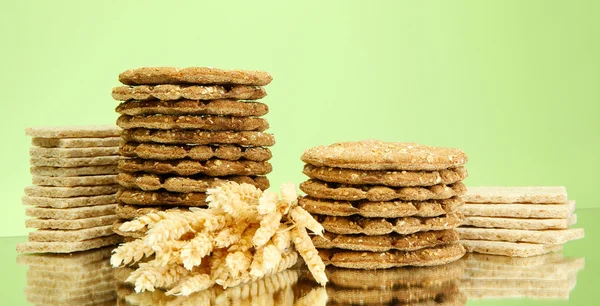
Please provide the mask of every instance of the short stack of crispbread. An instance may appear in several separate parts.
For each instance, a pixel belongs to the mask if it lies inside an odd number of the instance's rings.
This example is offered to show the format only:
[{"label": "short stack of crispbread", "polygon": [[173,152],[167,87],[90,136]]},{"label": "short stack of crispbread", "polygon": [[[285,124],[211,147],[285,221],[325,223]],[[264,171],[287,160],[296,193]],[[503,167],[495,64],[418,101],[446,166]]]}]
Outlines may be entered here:
[{"label": "short stack of crispbread", "polygon": [[27,282],[25,292],[27,301],[35,305],[42,305],[46,306],[53,305],[115,305],[116,299],[115,282],[109,260],[112,247],[67,254],[22,254],[17,257],[17,263],[29,266],[26,278]]},{"label": "short stack of crispbread", "polygon": [[459,149],[431,147],[413,143],[401,143],[366,140],[367,141],[338,143],[328,146],[319,146],[305,151],[301,158],[306,164],[303,173],[311,178],[299,186],[307,195],[299,200],[301,206],[315,216],[325,229],[324,237],[314,236],[313,242],[324,262],[338,267],[364,269],[374,269],[404,266],[427,266],[445,264],[456,260],[464,255],[465,250],[458,242],[460,236],[453,230],[463,222],[463,216],[457,210],[463,204],[461,196],[467,190],[462,181],[468,175],[463,165],[468,161],[466,155]]},{"label": "short stack of crispbread", "polygon": [[576,223],[575,206],[575,201],[569,201],[565,187],[469,187],[467,193],[464,197],[466,203],[460,208],[466,217],[463,226],[457,229],[461,237],[461,244],[470,252],[519,257],[534,256],[562,250],[562,245],[571,240],[584,238],[584,230],[580,228],[567,228]]},{"label": "short stack of crispbread", "polygon": [[248,100],[256,100],[267,96],[263,86],[269,84],[272,79],[268,73],[260,71],[228,70],[198,67],[180,69],[168,67],[150,67],[129,70],[119,74],[119,79],[125,86],[115,87],[112,92],[113,98],[122,102],[115,110],[121,114],[116,123],[124,129],[122,135],[123,141],[119,150],[122,155],[130,158],[120,161],[117,181],[122,186],[117,196],[119,203],[117,214],[121,220],[114,223],[114,231],[121,235],[137,238],[143,236],[142,232],[120,232],[119,227],[123,222],[148,213],[171,209],[206,206],[206,191],[226,180],[252,184],[263,190],[269,188],[269,182],[265,175],[271,172],[272,167],[268,160],[273,156],[267,147],[275,143],[273,135],[263,132],[270,126],[264,117],[269,108],[263,103]]},{"label": "short stack of crispbread", "polygon": [[88,126],[43,127],[26,129],[26,135],[33,137],[30,152],[31,173],[33,185],[25,188],[25,196],[21,199],[26,206],[26,215],[33,218],[26,220],[26,227],[38,229],[30,233],[28,242],[17,245],[17,251],[27,253],[67,253],[92,249],[117,244],[121,239],[111,231],[111,226],[116,219],[115,211],[116,205],[115,195],[118,189],[116,181],[117,165],[119,159],[118,150],[120,128],[114,125],[94,125]]}]

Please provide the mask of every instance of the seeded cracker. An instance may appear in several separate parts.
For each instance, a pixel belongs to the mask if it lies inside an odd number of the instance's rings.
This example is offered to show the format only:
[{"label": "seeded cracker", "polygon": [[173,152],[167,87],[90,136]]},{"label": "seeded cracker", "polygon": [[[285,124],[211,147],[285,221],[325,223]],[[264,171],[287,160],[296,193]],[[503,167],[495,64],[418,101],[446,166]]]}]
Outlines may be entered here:
[{"label": "seeded cracker", "polygon": [[246,147],[230,145],[220,145],[216,146],[204,145],[196,145],[192,146],[182,145],[170,145],[147,143],[135,143],[129,142],[121,144],[120,152],[123,156],[132,157],[137,157],[145,159],[166,160],[171,160],[188,158],[195,160],[208,160],[213,158],[227,160],[238,160],[243,159],[253,161],[266,161],[272,158],[272,153],[268,148],[258,147]]},{"label": "seeded cracker", "polygon": [[182,84],[220,84],[231,85],[229,84],[263,86],[267,85],[273,80],[269,73],[263,71],[243,70],[228,70],[209,67],[190,67],[186,68],[166,67],[141,67],[143,68],[132,69],[122,72],[119,76],[119,81],[127,85],[135,85]]},{"label": "seeded cracker", "polygon": [[205,115],[207,116],[183,116],[157,115],[133,117],[135,116],[121,115],[117,121],[117,125],[125,129],[139,128],[160,129],[166,130],[173,129],[199,129],[207,131],[256,131],[263,132],[269,128],[269,124],[265,119],[252,117],[215,116]]},{"label": "seeded cracker", "polygon": [[144,101],[156,99],[170,101],[183,99],[198,100],[230,99],[241,100],[251,100],[260,99],[266,96],[266,92],[263,87],[239,85],[227,87],[221,86],[172,85],[166,84],[161,85],[151,86],[144,85],[136,86],[121,86],[113,88],[112,93],[112,97],[116,100],[124,101],[135,100],[140,100]]},{"label": "seeded cracker", "polygon": [[185,176],[200,174],[204,174],[210,176],[219,176],[238,175],[247,176],[266,175],[272,171],[272,165],[268,162],[257,162],[241,160],[235,161],[213,159],[206,161],[182,160],[165,161],[155,160],[131,159],[127,159],[119,161],[119,169],[128,172],[141,172],[161,174],[175,174]]}]

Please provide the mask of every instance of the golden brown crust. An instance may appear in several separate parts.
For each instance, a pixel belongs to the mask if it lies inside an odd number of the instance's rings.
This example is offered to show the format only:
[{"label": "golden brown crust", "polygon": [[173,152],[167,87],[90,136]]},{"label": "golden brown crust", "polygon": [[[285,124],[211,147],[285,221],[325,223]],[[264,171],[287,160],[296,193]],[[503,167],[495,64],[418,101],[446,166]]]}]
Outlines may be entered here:
[{"label": "golden brown crust", "polygon": [[141,189],[147,191],[152,191],[162,189],[173,192],[205,192],[210,188],[215,188],[224,182],[231,181],[239,183],[244,183],[253,185],[260,189],[265,190],[269,187],[269,180],[263,176],[254,177],[250,176],[231,176],[218,178],[202,176],[194,177],[162,177],[158,175],[145,173],[119,173],[117,180],[122,187],[130,189]]},{"label": "golden brown crust", "polygon": [[124,140],[135,142],[149,142],[169,144],[194,144],[198,145],[219,144],[229,144],[245,146],[271,146],[275,144],[275,140],[273,135],[268,133],[249,131],[238,132],[222,131],[213,131],[215,132],[196,130],[155,130],[140,128],[134,129],[124,130],[121,135]]},{"label": "golden brown crust", "polygon": [[161,211],[184,211],[188,209],[181,208],[163,207],[159,206],[153,207],[140,206],[119,204],[116,208],[116,213],[117,217],[121,219],[116,222],[121,222],[121,220],[131,220],[140,217],[144,216],[150,213],[155,213]]},{"label": "golden brown crust", "polygon": [[254,161],[266,161],[272,158],[272,154],[269,148],[259,147],[246,147],[231,145],[220,145],[216,146],[210,145],[198,145],[194,146],[188,145],[169,145],[150,143],[145,143],[125,142],[120,145],[119,151],[121,155],[129,157],[139,157],[145,159],[167,160],[182,159],[188,158],[195,160],[208,160],[214,158],[228,160],[238,160],[242,159]]},{"label": "golden brown crust", "polygon": [[146,84],[150,85],[165,84],[233,84],[263,86],[269,84],[272,80],[271,76],[268,72],[253,70],[228,70],[209,67],[190,67],[186,68],[168,67],[144,67],[140,68],[127,70],[119,74],[119,81],[124,84],[129,85],[139,85]]},{"label": "golden brown crust", "polygon": [[383,252],[396,249],[394,250],[412,251],[420,249],[434,247],[458,242],[459,236],[455,230],[443,230],[439,231],[434,231],[422,232],[406,235],[391,234],[385,235],[342,235],[325,232],[323,236],[314,236],[312,239],[314,246],[321,249],[329,249],[336,248],[357,251],[362,251]]},{"label": "golden brown crust", "polygon": [[214,116],[209,115],[203,116],[181,116],[161,115],[137,116],[121,115],[117,120],[117,125],[124,129],[142,128],[168,130],[171,129],[199,129],[209,131],[257,131],[261,132],[269,129],[269,124],[265,119],[253,117]]},{"label": "golden brown crust", "polygon": [[219,176],[240,175],[249,176],[266,175],[272,171],[272,165],[268,162],[258,162],[241,160],[239,161],[232,161],[216,159],[212,159],[207,161],[183,160],[172,160],[164,161],[139,159],[138,158],[122,160],[119,163],[119,170],[127,172],[142,172],[158,174],[175,174],[185,176],[200,174],[204,174],[208,176]]},{"label": "golden brown crust", "polygon": [[144,206],[180,206],[203,207],[207,205],[206,200],[207,195],[204,193],[174,193],[162,191],[163,192],[152,192],[137,190],[124,189],[119,191],[116,196],[117,200],[125,204]]},{"label": "golden brown crust", "polygon": [[165,101],[161,100],[139,101],[129,101],[121,103],[116,109],[116,112],[126,115],[134,116],[160,114],[171,115],[220,115],[239,116],[243,117],[250,116],[262,116],[268,114],[268,107],[266,104],[252,101],[240,101],[228,99],[219,99],[215,100],[185,100]]},{"label": "golden brown crust", "polygon": [[143,101],[152,100],[163,100],[168,101],[184,99],[197,100],[233,99],[238,100],[253,100],[260,99],[266,96],[266,91],[261,87],[240,85],[232,86],[201,86],[193,85],[189,86],[183,85],[159,85],[153,86],[141,85],[139,86],[121,86],[113,88],[112,93],[112,97],[116,100],[122,101],[137,100]]}]

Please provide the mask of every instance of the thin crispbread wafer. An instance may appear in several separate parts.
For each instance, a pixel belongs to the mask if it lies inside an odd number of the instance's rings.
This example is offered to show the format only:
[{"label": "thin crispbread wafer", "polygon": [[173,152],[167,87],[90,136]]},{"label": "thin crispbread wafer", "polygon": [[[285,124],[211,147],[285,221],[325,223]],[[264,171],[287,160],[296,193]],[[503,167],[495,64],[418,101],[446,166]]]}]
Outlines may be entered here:
[{"label": "thin crispbread wafer", "polygon": [[30,205],[40,207],[63,208],[67,208],[89,206],[109,204],[116,203],[116,198],[115,194],[108,194],[110,195],[90,196],[81,197],[63,198],[33,197],[27,196],[22,196],[22,203],[26,205]]},{"label": "thin crispbread wafer", "polygon": [[127,173],[123,172],[118,174],[117,181],[122,187],[130,189],[141,189],[146,191],[150,191],[162,189],[173,192],[205,192],[210,188],[215,188],[225,182],[229,181],[233,181],[240,184],[244,183],[252,185],[262,190],[269,188],[269,180],[263,176],[242,176],[212,177],[201,176],[183,177],[168,177],[145,173]]},{"label": "thin crispbread wafer", "polygon": [[154,213],[160,211],[186,211],[189,209],[183,208],[179,208],[159,207],[161,206],[153,207],[138,206],[132,205],[128,205],[118,204],[116,211],[116,216],[123,220],[129,220],[146,215],[150,213]]},{"label": "thin crispbread wafer", "polygon": [[144,67],[127,70],[119,74],[119,81],[124,84],[129,85],[146,85],[169,84],[211,84],[229,85],[234,84],[260,86],[268,85],[272,80],[271,75],[267,72],[255,70],[230,70],[207,67],[190,67],[186,68],[168,67]]},{"label": "thin crispbread wafer", "polygon": [[131,190],[128,189],[124,190],[120,190],[117,194],[117,199],[124,204],[146,206],[183,206],[202,207],[207,205],[206,199],[207,195],[204,193],[174,193],[162,191],[155,191],[153,192],[137,190]]},{"label": "thin crispbread wafer", "polygon": [[30,167],[30,173],[35,176],[63,177],[85,176],[98,175],[103,175],[118,174],[118,168],[116,164],[111,165],[99,166],[70,167],[68,168],[60,167]]},{"label": "thin crispbread wafer", "polygon": [[33,232],[30,232],[28,237],[29,241],[44,242],[70,242],[81,241],[95,238],[100,237],[108,236],[113,234],[112,227],[111,225],[106,225],[102,226],[94,227],[84,229],[74,230],[37,230]]},{"label": "thin crispbread wafer", "polygon": [[514,242],[524,242],[544,244],[563,244],[571,240],[580,239],[584,237],[584,228],[571,229],[549,230],[525,230],[511,229],[489,228],[460,227],[456,229],[460,235],[461,239],[474,240],[488,240]]},{"label": "thin crispbread wafer", "polygon": [[41,197],[64,198],[69,197],[90,196],[112,194],[117,193],[119,185],[86,186],[68,187],[35,186],[34,185],[25,187],[25,195],[32,197]]},{"label": "thin crispbread wafer", "polygon": [[170,160],[166,161],[156,160],[148,160],[135,158],[131,159],[120,160],[118,167],[121,171],[132,172],[140,172],[160,174],[175,174],[185,176],[189,176],[199,174],[204,174],[208,176],[221,176],[238,175],[247,176],[266,175],[272,171],[272,165],[268,162],[257,162],[244,160],[232,161],[228,160],[212,159],[207,161],[187,160]]},{"label": "thin crispbread wafer", "polygon": [[122,157],[115,155],[113,156],[106,156],[71,158],[60,158],[38,157],[34,157],[30,158],[30,162],[31,166],[38,167],[75,167],[94,166],[115,165]]},{"label": "thin crispbread wafer", "polygon": [[126,232],[119,229],[121,225],[130,220],[118,220],[114,222],[112,226],[112,230],[114,233],[124,237],[128,237],[137,239],[142,238],[144,237],[148,229],[144,228],[139,230],[133,231],[128,231]]},{"label": "thin crispbread wafer", "polygon": [[577,216],[574,214],[565,219],[533,219],[511,218],[489,217],[467,216],[464,219],[463,225],[468,226],[484,228],[502,228],[511,229],[534,230],[559,229],[565,229],[577,222]]},{"label": "thin crispbread wafer", "polygon": [[17,245],[17,251],[21,253],[46,253],[50,252],[55,253],[72,253],[72,252],[88,250],[116,244],[121,241],[121,237],[117,235],[110,235],[112,236],[101,237],[83,241],[75,242],[26,242]]},{"label": "thin crispbread wafer", "polygon": [[203,145],[196,145],[192,146],[184,145],[169,145],[150,143],[142,143],[128,142],[122,144],[119,151],[123,156],[132,157],[139,157],[144,159],[167,160],[171,160],[188,158],[194,160],[208,160],[213,158],[227,160],[236,160],[265,161],[271,159],[272,155],[271,151],[267,148],[259,147],[246,147],[230,145],[221,145],[217,146]]},{"label": "thin crispbread wafer", "polygon": [[562,204],[481,204],[467,203],[460,208],[460,211],[467,216],[500,217],[523,218],[540,218],[544,219],[548,218],[555,219],[560,219],[567,218],[572,215],[575,209],[575,201],[569,201]]},{"label": "thin crispbread wafer", "polygon": [[267,95],[265,89],[261,87],[240,85],[230,86],[206,85],[178,85],[165,84],[153,86],[144,85],[136,86],[121,86],[112,88],[112,97],[116,100],[124,101],[135,100],[139,100],[143,101],[150,100],[178,100],[182,99],[199,100],[229,99],[242,100],[254,100],[263,98]]},{"label": "thin crispbread wafer", "polygon": [[456,211],[463,203],[460,197],[453,197],[449,199],[406,202],[401,201],[385,202],[355,201],[333,201],[313,198],[306,196],[299,198],[299,205],[310,213],[322,215],[335,216],[344,216],[359,215],[365,217],[378,218],[391,218],[415,216],[418,217],[433,217],[450,213]]},{"label": "thin crispbread wafer", "polygon": [[498,241],[468,240],[462,238],[460,242],[466,249],[469,252],[499,255],[517,257],[526,257],[546,254],[552,252],[557,252],[562,250],[562,245],[547,245],[543,244],[521,243]]},{"label": "thin crispbread wafer", "polygon": [[70,254],[45,254],[41,255],[23,254],[19,254],[17,257],[17,264],[47,266],[80,266],[89,263],[97,262],[110,257],[113,248],[107,247],[98,249]]},{"label": "thin crispbread wafer", "polygon": [[191,130],[155,130],[140,128],[130,129],[122,131],[122,138],[127,141],[140,142],[150,142],[170,144],[194,144],[198,145],[217,144],[232,144],[244,146],[271,146],[275,144],[274,135],[266,133],[253,131],[243,131],[239,132],[229,131],[213,131]]},{"label": "thin crispbread wafer", "polygon": [[34,147],[36,146],[29,148],[29,153],[31,157],[38,157],[61,158],[75,158],[88,157],[105,156],[118,155],[118,147],[100,147],[78,148],[56,148]]},{"label": "thin crispbread wafer", "polygon": [[64,208],[59,209],[53,208],[31,207],[26,208],[26,216],[39,218],[56,219],[67,220],[87,218],[108,215],[114,215],[117,204],[108,204],[104,205],[99,205],[86,207]]},{"label": "thin crispbread wafer", "polygon": [[438,287],[420,287],[380,288],[365,288],[359,289],[328,286],[327,289],[328,301],[334,304],[349,305],[377,305],[402,304],[406,303],[412,305],[420,302],[433,301],[444,295],[450,295],[459,294],[459,282],[455,281]]},{"label": "thin crispbread wafer", "polygon": [[340,235],[326,232],[321,236],[313,236],[312,241],[316,248],[325,249],[336,248],[357,251],[362,251],[383,252],[391,250],[413,251],[415,250],[439,246],[458,242],[460,236],[453,230],[444,230],[440,231],[434,231],[422,232],[406,235],[401,235],[393,234],[372,236],[362,235]]},{"label": "thin crispbread wafer", "polygon": [[251,116],[262,116],[267,114],[269,109],[267,105],[263,103],[252,101],[240,101],[228,99],[221,99],[217,100],[185,100],[165,101],[161,100],[139,101],[129,101],[121,103],[116,109],[116,112],[127,115],[134,116],[159,114],[172,115],[216,115],[244,117]]},{"label": "thin crispbread wafer", "polygon": [[317,198],[321,198],[348,201],[355,201],[365,199],[371,201],[391,201],[396,199],[406,201],[421,201],[433,199],[445,199],[464,194],[466,187],[461,181],[450,185],[437,185],[425,187],[396,187],[392,188],[384,186],[373,186],[367,185],[359,186],[334,183],[328,183],[314,179],[310,179],[300,184],[300,189],[310,196]]},{"label": "thin crispbread wafer", "polygon": [[33,137],[48,138],[93,138],[114,137],[119,136],[121,129],[115,125],[98,125],[76,126],[59,126],[37,127],[27,128],[25,131],[26,135]]},{"label": "thin crispbread wafer", "polygon": [[399,234],[411,234],[417,232],[452,229],[458,227],[462,222],[464,218],[462,214],[458,213],[452,213],[445,215],[431,218],[409,217],[391,219],[377,218],[366,218],[354,216],[352,217],[336,217],[315,215],[315,217],[322,225],[326,231],[337,234],[355,234],[378,235],[384,235],[395,232]]},{"label": "thin crispbread wafer", "polygon": [[25,221],[26,228],[48,229],[52,229],[71,230],[95,227],[112,224],[117,218],[116,215],[109,215],[105,216],[86,218],[71,220],[40,219],[29,219]]},{"label": "thin crispbread wafer", "polygon": [[34,137],[32,140],[32,145],[35,146],[49,148],[77,148],[100,147],[114,147],[118,146],[121,141],[121,137],[92,138],[43,138]]},{"label": "thin crispbread wafer", "polygon": [[88,186],[109,185],[117,184],[116,175],[105,175],[85,176],[63,177],[56,177],[46,176],[32,175],[32,184],[40,186],[72,187],[77,186]]},{"label": "thin crispbread wafer", "polygon": [[451,184],[465,179],[469,174],[463,166],[454,168],[444,169],[436,171],[396,171],[374,170],[360,170],[326,167],[318,167],[308,164],[304,166],[303,173],[309,177],[328,182],[344,184],[359,185],[380,185],[396,187],[429,186],[440,184]]},{"label": "thin crispbread wafer", "polygon": [[387,142],[376,140],[366,140],[357,142],[345,142],[337,143],[327,146],[317,146],[305,151],[301,158],[306,163],[321,167],[335,167],[362,170],[387,170],[430,171],[438,170],[461,166],[467,162],[467,156],[460,149],[427,146],[415,143]]},{"label": "thin crispbread wafer", "polygon": [[367,252],[330,249],[323,249],[319,250],[319,255],[325,264],[343,268],[366,269],[381,269],[406,266],[430,266],[446,264],[458,260],[465,254],[465,250],[463,246],[459,244],[452,244],[443,246],[412,251]]},{"label": "thin crispbread wafer", "polygon": [[141,128],[160,129],[164,130],[177,129],[199,129],[209,131],[257,131],[261,132],[267,130],[269,127],[268,121],[262,118],[250,117],[221,116],[205,115],[201,116],[183,115],[159,115],[137,116],[121,115],[117,120],[117,125],[124,129]]},{"label": "thin crispbread wafer", "polygon": [[466,203],[520,203],[543,204],[559,204],[567,202],[567,194],[565,186],[550,186],[528,187],[494,187],[483,186],[481,187],[469,187],[467,192],[463,197]]}]

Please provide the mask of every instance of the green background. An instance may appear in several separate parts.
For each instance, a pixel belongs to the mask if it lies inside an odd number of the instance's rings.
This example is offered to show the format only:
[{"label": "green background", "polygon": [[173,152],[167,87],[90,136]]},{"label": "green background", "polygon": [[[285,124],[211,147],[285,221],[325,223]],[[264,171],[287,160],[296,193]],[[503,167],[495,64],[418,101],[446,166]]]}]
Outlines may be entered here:
[{"label": "green background", "polygon": [[302,182],[300,154],[314,145],[371,138],[393,141],[410,141],[461,148],[470,156],[468,185],[565,185],[580,208],[600,206],[593,196],[599,170],[600,52],[600,1],[213,1],[0,1],[2,116],[1,124],[3,209],[0,219],[0,236],[25,235],[24,207],[20,202],[24,187],[30,183],[28,160],[29,140],[22,131],[29,126],[113,123],[117,118],[110,92],[120,71],[143,66],[202,66],[267,70],[275,79],[267,88],[271,131],[276,137],[271,178],[273,187],[287,181]]}]

